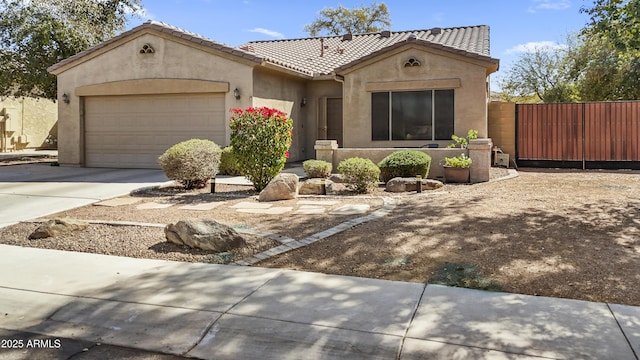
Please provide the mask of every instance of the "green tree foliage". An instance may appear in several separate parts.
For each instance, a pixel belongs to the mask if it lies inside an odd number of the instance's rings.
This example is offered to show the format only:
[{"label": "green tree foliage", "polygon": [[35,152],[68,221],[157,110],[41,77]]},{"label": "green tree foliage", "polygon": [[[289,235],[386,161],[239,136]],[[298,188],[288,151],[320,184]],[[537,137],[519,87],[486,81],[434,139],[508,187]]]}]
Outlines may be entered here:
[{"label": "green tree foliage", "polygon": [[292,141],[293,121],[284,113],[276,109],[264,107],[256,108],[251,107],[244,110],[240,109],[232,109],[232,116],[230,121],[231,137],[231,145],[241,171],[254,185],[256,190],[261,191],[284,167],[286,160],[289,156],[288,150]]},{"label": "green tree foliage", "polygon": [[324,32],[330,35],[352,34],[356,34],[372,32],[378,32],[391,27],[391,21],[387,6],[383,3],[374,2],[370,6],[366,7],[363,5],[350,9],[343,7],[340,5],[336,8],[326,8],[320,11],[317,19],[304,27],[304,31],[308,32],[312,36],[317,36]]},{"label": "green tree foliage", "polygon": [[56,99],[56,77],[47,73],[47,67],[112,37],[119,31],[124,30],[128,17],[141,11],[141,0],[48,0],[44,1],[0,0],[0,66],[0,96],[25,96],[42,97]]},{"label": "green tree foliage", "polygon": [[538,99],[543,102],[548,103],[576,101],[575,88],[568,74],[565,61],[565,50],[561,48],[537,47],[531,51],[523,53],[502,79],[499,80],[504,96],[511,98],[527,98]]},{"label": "green tree foliage", "polygon": [[606,100],[640,100],[640,0],[596,0],[593,7],[589,9],[585,8],[580,10],[590,15],[590,23],[582,30],[580,39],[581,43],[570,56],[573,63],[572,72],[577,82],[581,99],[585,101]]}]

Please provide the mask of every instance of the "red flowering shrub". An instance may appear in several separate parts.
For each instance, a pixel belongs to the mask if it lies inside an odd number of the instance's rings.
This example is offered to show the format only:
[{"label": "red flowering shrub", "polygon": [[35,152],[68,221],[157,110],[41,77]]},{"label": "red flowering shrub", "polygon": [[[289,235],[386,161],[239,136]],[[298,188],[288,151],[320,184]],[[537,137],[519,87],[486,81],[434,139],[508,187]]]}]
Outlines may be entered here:
[{"label": "red flowering shrub", "polygon": [[260,191],[282,170],[289,155],[288,150],[292,142],[293,121],[285,113],[275,109],[264,107],[256,108],[250,107],[244,110],[235,108],[231,109],[232,115],[230,120],[231,136],[231,145],[236,156],[242,173],[253,183],[256,190]]}]

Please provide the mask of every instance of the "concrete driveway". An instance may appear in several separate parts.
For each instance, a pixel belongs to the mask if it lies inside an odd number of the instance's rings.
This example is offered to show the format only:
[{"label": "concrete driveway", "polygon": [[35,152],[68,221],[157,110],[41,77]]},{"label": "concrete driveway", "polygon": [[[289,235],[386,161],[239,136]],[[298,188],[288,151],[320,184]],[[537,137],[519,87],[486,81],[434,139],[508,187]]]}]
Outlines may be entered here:
[{"label": "concrete driveway", "polygon": [[162,170],[144,169],[119,169],[56,167],[44,163],[0,167],[0,228],[19,222],[86,205],[106,199],[124,195],[138,188],[159,184],[168,181]]}]

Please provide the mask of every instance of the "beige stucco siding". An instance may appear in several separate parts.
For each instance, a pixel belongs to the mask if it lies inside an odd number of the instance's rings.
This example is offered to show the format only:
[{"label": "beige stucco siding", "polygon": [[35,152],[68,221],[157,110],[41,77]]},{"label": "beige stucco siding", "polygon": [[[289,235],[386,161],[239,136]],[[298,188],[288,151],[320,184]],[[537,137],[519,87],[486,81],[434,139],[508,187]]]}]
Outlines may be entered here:
[{"label": "beige stucco siding", "polygon": [[[199,87],[202,81],[211,81],[214,88],[227,90],[224,94],[224,108],[245,107],[252,105],[249,94],[253,84],[252,68],[254,64],[193,42],[180,39],[152,30],[145,30],[128,37],[124,38],[72,63],[66,65],[56,71],[58,79],[58,97],[61,101],[63,93],[71,95],[69,104],[59,101],[59,162],[65,165],[84,165],[84,130],[83,126],[84,99],[76,93],[76,89],[90,90],[105,89],[103,94],[92,92],[90,96],[110,96],[121,95],[122,91],[118,86],[108,86],[103,84],[142,79],[159,81],[143,81],[144,86],[136,89],[136,94],[181,93],[185,84],[184,80],[197,80]],[[146,45],[153,47],[153,53],[140,54],[140,50]],[[243,96],[237,100],[233,95],[234,88],[240,89]],[[228,126],[225,126],[226,130],[224,147],[229,139]],[[228,125],[228,113],[223,116]],[[99,83],[105,86],[93,87]],[[204,85],[203,89],[211,88]]]},{"label": "beige stucco siding", "polygon": [[[427,141],[423,140],[407,141],[371,141],[371,91],[394,91],[413,90],[454,89],[454,118],[455,134],[463,136],[470,129],[478,129],[480,137],[487,137],[487,95],[486,91],[487,75],[487,64],[448,52],[417,46],[408,45],[367,61],[344,72],[344,147],[394,147],[405,146],[412,147],[425,145],[425,143],[440,143],[445,146],[449,141]],[[410,57],[420,62],[420,66],[404,67]]]},{"label": "beige stucco siding", "polygon": [[9,115],[4,127],[5,133],[0,135],[5,137],[4,141],[0,141],[0,146],[4,145],[0,151],[29,148],[55,148],[56,143],[46,143],[45,141],[50,134],[53,139],[57,138],[57,104],[52,100],[40,98],[16,98],[10,97],[0,100],[0,111],[4,110]]},{"label": "beige stucco siding", "polygon": [[264,69],[256,68],[254,74],[254,84],[252,102],[254,107],[260,107],[264,106],[268,107],[275,108],[288,114],[293,120],[293,140],[289,151],[290,153],[289,161],[294,161],[303,160],[313,156],[313,149],[307,149],[305,139],[306,115],[301,104],[302,99],[305,95],[305,81],[301,79]]}]

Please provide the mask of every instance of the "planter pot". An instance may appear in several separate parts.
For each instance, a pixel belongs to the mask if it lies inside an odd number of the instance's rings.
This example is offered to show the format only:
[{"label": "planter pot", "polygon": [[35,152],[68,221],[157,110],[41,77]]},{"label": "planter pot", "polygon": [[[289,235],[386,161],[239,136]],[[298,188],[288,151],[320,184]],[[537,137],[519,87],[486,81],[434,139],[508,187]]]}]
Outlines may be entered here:
[{"label": "planter pot", "polygon": [[468,183],[470,175],[470,167],[444,167],[445,181],[448,183]]}]

